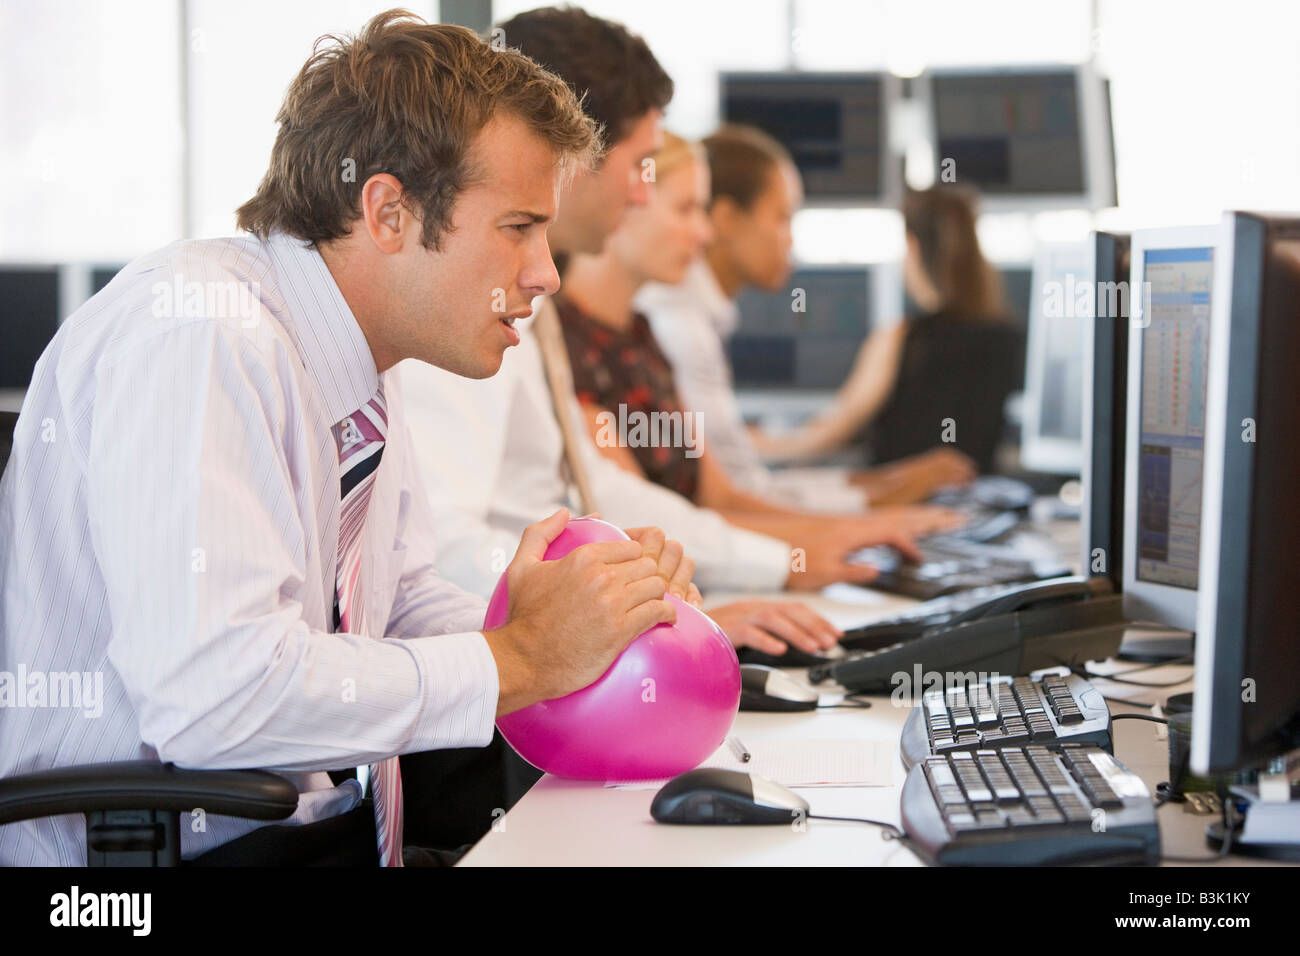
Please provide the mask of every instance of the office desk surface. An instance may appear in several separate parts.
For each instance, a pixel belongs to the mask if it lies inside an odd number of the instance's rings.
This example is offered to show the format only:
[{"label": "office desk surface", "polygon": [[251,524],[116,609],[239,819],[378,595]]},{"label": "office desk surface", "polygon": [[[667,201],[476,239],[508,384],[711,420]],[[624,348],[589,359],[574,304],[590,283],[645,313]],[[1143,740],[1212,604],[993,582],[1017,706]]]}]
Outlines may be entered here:
[{"label": "office desk surface", "polygon": [[[909,850],[882,838],[879,826],[809,819],[805,826],[673,826],[654,823],[648,811],[656,791],[605,789],[602,783],[565,780],[546,775],[460,862],[460,866],[527,865],[654,866],[663,865],[850,865],[917,866],[922,862]],[[763,739],[849,738],[883,742],[894,753],[892,786],[794,788],[809,802],[812,814],[862,817],[900,824],[900,795],[905,772],[896,754],[908,706],[892,706],[889,696],[876,696],[870,709],[836,709],[790,714],[741,712],[732,729],[747,745]],[[710,593],[706,608],[741,599],[801,600],[843,629],[886,618],[915,603],[909,599],[854,587],[834,587],[818,594]],[[1115,757],[1143,779],[1152,795],[1158,782],[1168,780],[1168,744],[1161,725],[1135,720],[1117,720],[1112,729]],[[1111,713],[1150,713],[1150,707],[1174,694],[1192,690],[1190,665],[1145,669],[1130,678],[1156,684],[1182,681],[1173,687],[1145,688],[1093,679],[1104,695],[1133,704],[1110,702]],[[1210,857],[1203,834],[1210,817],[1186,813],[1181,804],[1167,804],[1156,812],[1165,854],[1196,858]],[[1079,524],[1073,521],[1036,522],[1036,531],[1050,539],[1064,561],[1078,562]],[[1118,674],[1136,665],[1108,661],[1095,669]],[[1254,863],[1234,856],[1226,861],[1237,865]],[[834,685],[818,687],[829,694]]]},{"label": "office desk surface", "polygon": [[[546,775],[460,862],[465,866],[520,865],[633,866],[712,865],[768,866],[847,865],[916,866],[922,863],[909,850],[883,838],[878,826],[810,819],[805,826],[671,826],[654,823],[648,811],[655,791],[605,789],[602,783],[565,780]],[[741,712],[732,730],[751,746],[761,739],[849,738],[883,742],[895,754],[908,707],[892,705],[888,696],[875,696],[869,709],[837,709],[791,714]],[[809,802],[812,814],[863,817],[899,824],[900,790],[906,773],[895,757],[892,786],[795,788]],[[1149,790],[1168,778],[1168,744],[1159,725],[1145,721],[1119,720],[1112,725],[1116,757],[1145,780]],[[1143,670],[1138,678],[1155,684],[1183,680],[1172,687],[1142,688],[1095,679],[1105,695],[1134,703],[1110,703],[1112,713],[1150,713],[1149,705],[1191,688],[1189,665],[1170,666]],[[1209,857],[1203,838],[1205,825],[1214,818],[1186,813],[1181,805],[1169,804],[1157,811],[1165,854],[1190,857]],[[860,623],[868,618],[861,607],[851,607],[819,595],[809,602],[833,617]],[[1135,665],[1107,661],[1097,669],[1120,673]],[[883,599],[876,617],[891,613],[898,606],[893,599]],[[1233,864],[1249,862],[1233,857]]]}]

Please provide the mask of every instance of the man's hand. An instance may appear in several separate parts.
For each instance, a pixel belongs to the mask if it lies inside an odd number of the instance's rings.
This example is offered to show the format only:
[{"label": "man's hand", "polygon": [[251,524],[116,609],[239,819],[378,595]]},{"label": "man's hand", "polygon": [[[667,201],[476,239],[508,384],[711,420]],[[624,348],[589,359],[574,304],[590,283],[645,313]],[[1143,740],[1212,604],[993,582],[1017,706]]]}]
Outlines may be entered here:
[{"label": "man's hand", "polygon": [[701,602],[700,593],[692,581],[695,570],[695,561],[684,554],[682,545],[674,539],[667,539],[665,533],[657,527],[639,527],[624,530],[629,537],[641,544],[645,555],[654,559],[657,565],[657,574],[666,581],[669,592],[698,608]]},{"label": "man's hand", "polygon": [[809,653],[820,653],[835,645],[842,633],[837,627],[806,606],[798,602],[747,601],[732,603],[711,609],[708,614],[719,626],[736,647],[748,646],[774,656],[784,655],[789,644]]},{"label": "man's hand", "polygon": [[497,662],[500,686],[497,715],[513,712],[538,701],[565,696],[594,682],[638,635],[658,623],[674,623],[676,610],[664,598],[668,589],[654,558],[648,557],[639,541],[592,542],[575,549],[559,561],[544,561],[545,550],[567,525],[568,511],[563,509],[525,530],[516,554],[506,572],[510,614],[505,626],[483,633]]}]

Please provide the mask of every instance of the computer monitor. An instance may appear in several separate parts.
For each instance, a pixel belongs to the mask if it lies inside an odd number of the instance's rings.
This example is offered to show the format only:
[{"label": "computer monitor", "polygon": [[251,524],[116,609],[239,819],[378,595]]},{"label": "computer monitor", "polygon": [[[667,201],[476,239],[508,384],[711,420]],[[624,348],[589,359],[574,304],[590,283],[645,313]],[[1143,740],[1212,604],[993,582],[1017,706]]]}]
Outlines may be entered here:
[{"label": "computer monitor", "polygon": [[1115,205],[1115,183],[1108,85],[1090,67],[942,69],[928,72],[917,85],[928,104],[939,181],[956,181],[979,189],[983,209],[1078,206],[1101,208]]},{"label": "computer monitor", "polygon": [[1088,282],[1089,244],[1085,242],[1040,244],[1035,254],[1026,347],[1025,382],[1020,457],[1022,468],[1050,474],[1079,476],[1083,457],[1083,356],[1085,335],[1091,326],[1092,292]]},{"label": "computer monitor", "polygon": [[872,325],[871,270],[865,266],[824,266],[800,268],[793,273],[786,289],[772,294],[748,288],[737,300],[741,325],[727,344],[735,382],[739,388],[760,386],[815,390],[836,390],[847,378],[860,347]]},{"label": "computer monitor", "polygon": [[1125,467],[1124,600],[1126,617],[1195,632],[1200,549],[1201,501],[1210,318],[1214,295],[1214,262],[1217,227],[1199,226],[1135,231],[1132,238],[1130,284],[1131,289]]},{"label": "computer monitor", "polygon": [[0,332],[4,345],[0,350],[0,390],[25,390],[29,384],[36,362],[56,332],[60,318],[60,272],[57,266],[35,266],[7,265],[0,267]]},{"label": "computer monitor", "polygon": [[896,205],[901,191],[901,168],[889,160],[887,128],[887,105],[893,97],[893,79],[880,73],[725,73],[720,76],[720,109],[722,120],[755,126],[774,137],[789,150],[802,176],[806,200],[813,204]]},{"label": "computer monitor", "polygon": [[120,265],[95,265],[90,268],[90,294],[93,295],[99,292],[108,285],[124,266]]},{"label": "computer monitor", "polygon": [[1300,540],[1300,405],[1296,392],[1296,362],[1300,346],[1300,216],[1287,218],[1228,212],[1221,223],[1216,266],[1205,433],[1206,455],[1199,579],[1200,584],[1191,752],[1191,769],[1201,773],[1246,769],[1300,748],[1300,619],[1296,604],[1300,589],[1300,562],[1295,551]]},{"label": "computer monitor", "polygon": [[1095,232],[1089,237],[1084,280],[1093,288],[1091,321],[1083,338],[1083,460],[1082,464],[1083,506],[1081,513],[1081,566],[1085,575],[1109,577],[1117,593],[1122,591],[1124,492],[1124,460],[1126,444],[1127,372],[1129,305],[1130,242],[1127,234]]},{"label": "computer monitor", "polygon": [[1031,297],[1032,279],[1032,268],[1024,266],[1002,264],[995,267],[1002,281],[1004,297],[1011,316],[1021,330],[1026,330],[1028,326]]}]

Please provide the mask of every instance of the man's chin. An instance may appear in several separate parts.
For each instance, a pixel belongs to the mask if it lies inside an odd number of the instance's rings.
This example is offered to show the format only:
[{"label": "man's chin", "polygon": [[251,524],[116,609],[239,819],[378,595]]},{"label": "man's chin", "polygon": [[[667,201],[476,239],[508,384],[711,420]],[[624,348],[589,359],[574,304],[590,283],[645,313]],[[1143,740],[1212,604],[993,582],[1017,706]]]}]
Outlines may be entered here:
[{"label": "man's chin", "polygon": [[427,363],[455,375],[475,380],[487,379],[495,376],[500,370],[503,364],[504,354],[504,349],[493,358],[485,357],[477,361],[459,360],[449,360],[443,356],[436,359],[424,359]]}]

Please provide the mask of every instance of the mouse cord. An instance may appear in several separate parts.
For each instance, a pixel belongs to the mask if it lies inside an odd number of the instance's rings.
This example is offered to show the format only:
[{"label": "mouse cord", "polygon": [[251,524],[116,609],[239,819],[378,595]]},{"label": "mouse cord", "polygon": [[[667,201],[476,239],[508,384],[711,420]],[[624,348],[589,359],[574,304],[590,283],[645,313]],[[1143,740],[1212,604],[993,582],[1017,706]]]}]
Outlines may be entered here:
[{"label": "mouse cord", "polygon": [[[1232,801],[1228,800],[1222,800],[1222,821],[1224,829],[1224,836],[1218,852],[1213,856],[1193,857],[1184,857],[1161,854],[1161,862],[1198,863],[1213,863],[1221,861],[1231,852],[1233,832],[1232,827],[1232,812],[1230,808]],[[1175,802],[1169,799],[1165,799],[1156,803],[1157,809],[1169,802]]]},{"label": "mouse cord", "polygon": [[1110,720],[1133,719],[1144,720],[1160,724],[1166,724],[1169,722],[1165,719],[1156,717],[1152,715],[1142,714],[1116,714],[1111,716]]},{"label": "mouse cord", "polygon": [[841,702],[832,704],[819,704],[817,709],[852,708],[870,708],[872,705],[871,701],[861,699],[863,695],[860,693],[846,694]]},{"label": "mouse cord", "polygon": [[903,842],[907,841],[906,834],[899,828],[893,824],[887,822],[866,818],[860,818],[837,816],[829,816],[809,814],[807,819],[812,819],[832,821],[862,823],[882,827],[882,839],[894,839]]},{"label": "mouse cord", "polygon": [[[1083,668],[1078,668],[1073,671],[1080,676],[1092,679],[1102,679],[1115,683],[1143,687],[1160,688],[1177,686],[1187,683],[1187,677],[1172,681],[1164,682],[1149,682],[1129,680],[1119,676],[1102,674]],[[1146,669],[1144,668],[1136,668],[1133,670]]]}]

